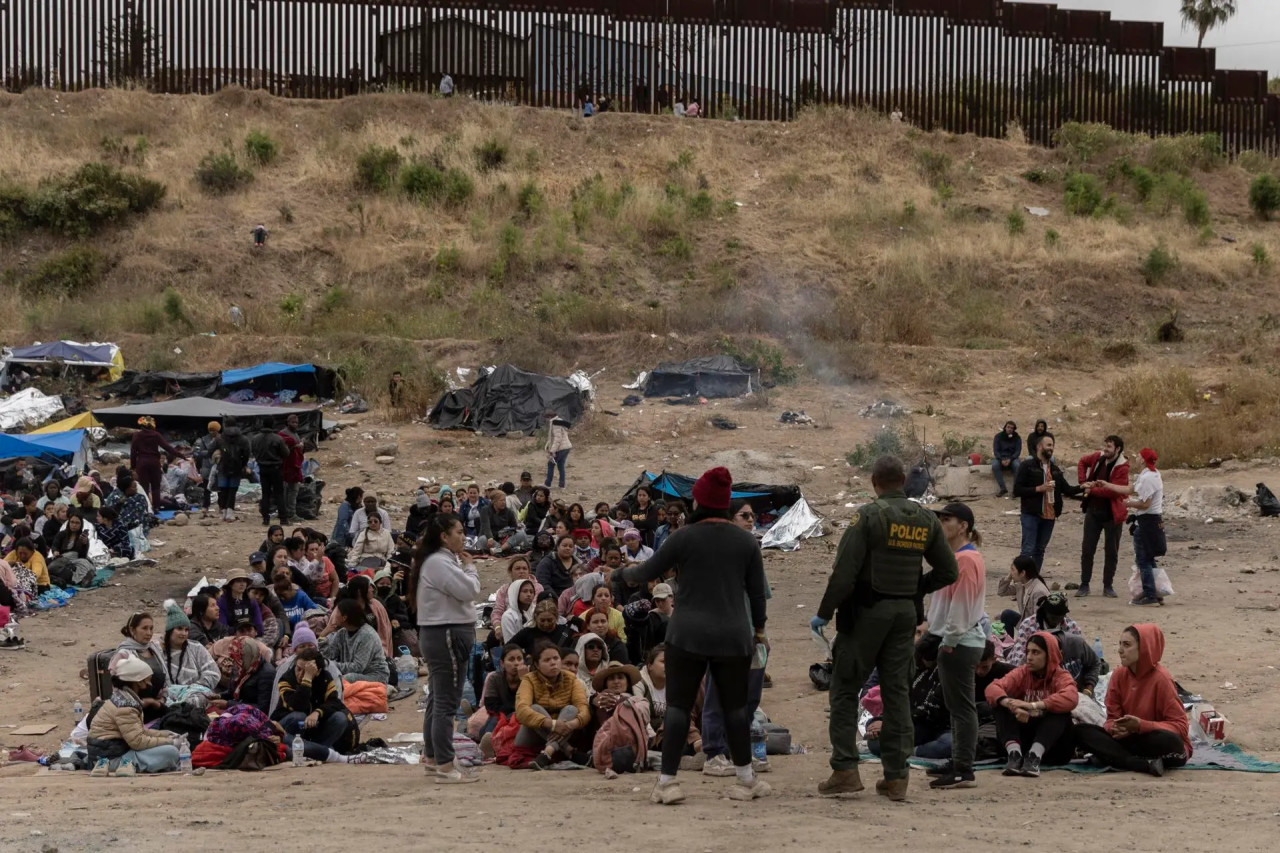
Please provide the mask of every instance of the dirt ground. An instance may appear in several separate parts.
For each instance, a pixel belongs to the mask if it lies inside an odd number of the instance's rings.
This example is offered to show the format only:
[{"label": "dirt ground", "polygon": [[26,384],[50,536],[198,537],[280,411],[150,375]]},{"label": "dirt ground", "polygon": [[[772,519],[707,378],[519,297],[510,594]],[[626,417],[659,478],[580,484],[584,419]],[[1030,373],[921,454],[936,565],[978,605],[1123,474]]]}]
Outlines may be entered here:
[{"label": "dirt ground", "polygon": [[[428,785],[418,767],[355,766],[98,780],[15,763],[0,770],[0,849],[16,851],[224,849],[249,848],[336,850],[420,841],[458,851],[577,845],[595,837],[641,842],[653,849],[698,851],[939,847],[965,850],[1048,843],[1059,849],[1269,850],[1280,824],[1280,778],[1254,774],[1185,770],[1160,779],[1051,773],[1035,781],[982,773],[976,790],[934,794],[914,771],[907,805],[895,805],[867,793],[846,802],[822,800],[814,789],[827,772],[826,697],[811,687],[806,672],[815,655],[806,632],[830,567],[838,532],[789,553],[765,553],[774,592],[770,610],[773,686],[762,705],[808,753],[772,758],[774,797],[746,805],[722,798],[729,780],[686,778],[687,803],[672,810],[647,804],[653,773],[606,781],[593,771],[543,775],[487,767],[479,784],[460,789]],[[1185,688],[1202,694],[1229,718],[1229,738],[1254,755],[1280,761],[1280,735],[1275,708],[1280,622],[1280,526],[1247,511],[1170,519],[1170,554],[1164,562],[1178,593],[1164,607],[1135,613],[1122,596],[1133,554],[1129,542],[1121,545],[1120,599],[1072,600],[1072,614],[1090,639],[1100,636],[1111,660],[1118,632],[1138,618],[1159,622],[1168,639],[1165,662]],[[570,463],[568,499],[616,499],[643,468],[698,474],[711,464],[727,464],[739,480],[799,482],[815,510],[841,524],[870,488],[844,461],[844,454],[881,425],[855,414],[885,390],[805,387],[773,391],[767,407],[723,401],[693,410],[649,402],[581,432]],[[54,731],[29,743],[53,750],[72,727],[72,702],[88,693],[78,674],[91,650],[114,646],[126,613],[142,606],[159,615],[164,598],[181,596],[203,573],[215,577],[245,561],[264,533],[251,512],[243,523],[158,528],[157,567],[115,577],[115,586],[77,596],[72,606],[23,621],[28,650],[0,656],[0,742],[16,747],[11,726],[52,722]],[[542,462],[533,441],[434,432],[421,425],[385,425],[368,415],[315,453],[327,484],[322,529],[330,527],[344,487],[357,483],[380,490],[400,521],[418,478],[506,480]],[[1006,403],[956,394],[934,394],[929,401],[946,410],[945,424],[922,419],[932,437],[946,429],[990,436],[1009,415],[1030,426],[1041,400]],[[1018,548],[1017,503],[988,496],[972,501],[984,537],[990,612],[1004,608],[994,589]],[[1249,492],[1259,480],[1280,484],[1276,463],[1229,463],[1217,471],[1166,471],[1167,500],[1189,487],[1232,485]],[[1078,581],[1080,516],[1069,512],[1057,527],[1045,566],[1049,582]],[[1057,426],[1060,458],[1068,464],[1112,429],[1084,420]],[[369,737],[420,730],[422,716],[405,701],[383,722],[364,727]],[[1084,407],[1098,378],[1082,375],[1056,383],[1064,406]],[[819,421],[819,428],[780,425],[779,412],[803,407]],[[377,466],[372,451],[393,436],[400,446],[395,466]],[[497,588],[502,569],[493,560],[480,566],[486,594]],[[711,413],[727,414],[743,428],[719,431],[704,423]],[[624,392],[607,382],[603,406]]]}]

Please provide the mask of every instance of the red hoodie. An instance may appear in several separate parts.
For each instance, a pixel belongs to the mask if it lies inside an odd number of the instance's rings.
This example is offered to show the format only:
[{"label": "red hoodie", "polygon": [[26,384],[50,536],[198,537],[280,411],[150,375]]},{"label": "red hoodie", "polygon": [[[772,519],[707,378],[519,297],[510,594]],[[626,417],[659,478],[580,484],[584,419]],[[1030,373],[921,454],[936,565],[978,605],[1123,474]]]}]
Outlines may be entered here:
[{"label": "red hoodie", "polygon": [[1032,636],[1041,637],[1047,648],[1047,665],[1042,675],[1035,675],[1028,665],[1019,666],[1005,676],[992,682],[985,690],[986,701],[994,707],[1003,696],[1029,702],[1044,701],[1046,713],[1068,713],[1076,708],[1078,701],[1078,691],[1074,678],[1061,665],[1062,657],[1059,641],[1049,632],[1038,632]]},{"label": "red hoodie", "polygon": [[[1096,452],[1082,456],[1078,462],[1078,482],[1082,484],[1091,479],[1094,468],[1101,462],[1102,452]],[[1109,483],[1128,488],[1129,484],[1129,463],[1121,453],[1110,473]],[[1106,498],[1110,502],[1113,520],[1116,525],[1124,522],[1128,512],[1125,506],[1127,495],[1108,492]]]},{"label": "red hoodie", "polygon": [[1139,658],[1136,674],[1125,667],[1118,668],[1112,675],[1106,692],[1107,720],[1104,728],[1112,734],[1114,722],[1122,716],[1130,715],[1138,718],[1141,722],[1139,733],[1161,730],[1172,732],[1181,738],[1188,756],[1192,754],[1193,749],[1189,734],[1188,717],[1176,690],[1173,676],[1160,663],[1165,644],[1162,631],[1154,624],[1145,623],[1132,626],[1139,636]]}]

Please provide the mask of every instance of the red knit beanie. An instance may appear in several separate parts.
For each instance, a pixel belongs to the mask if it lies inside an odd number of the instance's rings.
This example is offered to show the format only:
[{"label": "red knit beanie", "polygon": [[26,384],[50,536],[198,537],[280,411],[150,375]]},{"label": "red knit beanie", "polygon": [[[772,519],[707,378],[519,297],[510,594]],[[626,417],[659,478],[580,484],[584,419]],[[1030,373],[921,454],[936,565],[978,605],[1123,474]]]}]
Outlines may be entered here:
[{"label": "red knit beanie", "polygon": [[731,497],[732,476],[726,467],[716,467],[705,472],[695,483],[692,490],[692,496],[700,507],[717,510],[724,510],[729,508]]}]

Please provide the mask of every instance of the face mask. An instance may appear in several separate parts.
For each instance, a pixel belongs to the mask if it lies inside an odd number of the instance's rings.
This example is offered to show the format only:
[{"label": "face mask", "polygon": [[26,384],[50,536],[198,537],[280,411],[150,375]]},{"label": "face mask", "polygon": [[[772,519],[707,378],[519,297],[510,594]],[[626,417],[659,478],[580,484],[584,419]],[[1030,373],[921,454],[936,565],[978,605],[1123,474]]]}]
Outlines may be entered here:
[{"label": "face mask", "polygon": [[393,587],[376,587],[376,594],[379,599],[384,599],[389,598],[393,591]]}]

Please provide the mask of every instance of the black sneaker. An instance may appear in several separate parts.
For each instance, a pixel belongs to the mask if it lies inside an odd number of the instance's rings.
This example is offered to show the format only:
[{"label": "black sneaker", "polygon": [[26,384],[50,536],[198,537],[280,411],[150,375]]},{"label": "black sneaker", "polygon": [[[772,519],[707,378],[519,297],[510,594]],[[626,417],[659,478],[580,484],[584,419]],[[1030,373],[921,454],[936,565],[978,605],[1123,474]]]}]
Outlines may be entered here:
[{"label": "black sneaker", "polygon": [[1006,766],[1003,771],[1002,775],[1011,777],[1022,775],[1024,758],[1020,752],[1012,751],[1009,752]]},{"label": "black sneaker", "polygon": [[1104,596],[1110,598],[1117,598],[1117,594],[1113,587],[1104,587]]},{"label": "black sneaker", "polygon": [[1148,762],[1147,771],[1151,775],[1157,777],[1162,777],[1165,772],[1165,767],[1162,758],[1156,758]]},{"label": "black sneaker", "polygon": [[1038,778],[1041,773],[1041,757],[1033,753],[1029,753],[1023,761],[1021,771],[1021,775],[1025,777]]},{"label": "black sneaker", "polygon": [[975,778],[972,769],[957,768],[954,773],[934,779],[930,784],[930,788],[934,790],[960,788],[972,788],[977,787]]},{"label": "black sneaker", "polygon": [[1154,606],[1159,605],[1163,602],[1155,598],[1151,598],[1143,596],[1130,601],[1130,605],[1137,606]]},{"label": "black sneaker", "polygon": [[1075,597],[1086,597],[1090,595],[1090,590],[1088,584],[1081,584],[1076,591]]},{"label": "black sneaker", "polygon": [[544,752],[538,755],[529,765],[529,769],[536,771],[541,771],[548,770],[552,763],[552,758]]},{"label": "black sneaker", "polygon": [[943,764],[926,770],[927,776],[936,778],[953,775],[955,771],[953,763],[949,760]]}]

